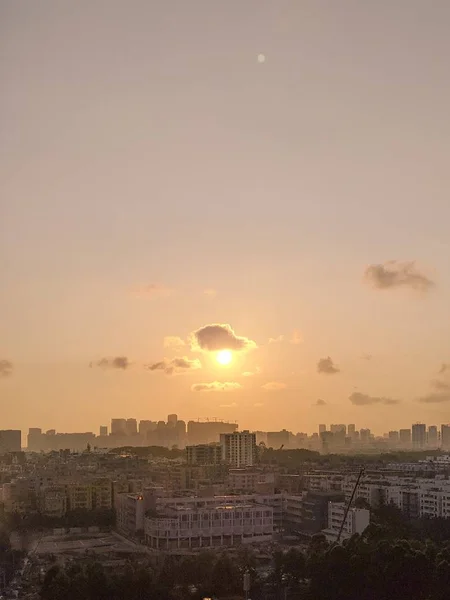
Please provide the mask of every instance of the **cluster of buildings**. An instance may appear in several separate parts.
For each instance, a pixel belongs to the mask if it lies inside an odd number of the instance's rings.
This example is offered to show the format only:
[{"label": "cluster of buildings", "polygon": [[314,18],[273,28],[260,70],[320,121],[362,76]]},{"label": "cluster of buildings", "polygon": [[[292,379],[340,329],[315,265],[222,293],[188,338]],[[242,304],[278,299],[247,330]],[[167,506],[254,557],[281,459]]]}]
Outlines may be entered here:
[{"label": "cluster of buildings", "polygon": [[[0,501],[5,511],[40,515],[57,520],[79,511],[114,510],[118,532],[157,550],[180,552],[202,548],[221,548],[238,544],[267,543],[284,536],[307,538],[322,530],[330,541],[364,532],[370,521],[370,510],[382,503],[396,505],[409,519],[450,517],[450,455],[441,452],[422,460],[385,464],[366,470],[355,491],[356,506],[352,506],[345,517],[347,505],[355,488],[360,465],[330,471],[313,458],[306,464],[290,468],[262,460],[266,444],[277,448],[293,444],[289,432],[267,432],[261,441],[262,432],[238,431],[236,424],[219,421],[190,421],[187,426],[174,415],[169,415],[167,422],[137,421],[133,419],[113,419],[110,434],[104,427],[100,435],[75,452],[59,446],[69,439],[62,436],[89,434],[59,434],[31,429],[28,436],[28,452],[21,451],[21,431],[0,431]],[[446,448],[449,426],[438,427],[413,424],[410,430],[391,432],[384,438],[407,449]],[[371,443],[372,435],[369,430],[357,431],[354,425],[321,425],[316,435],[324,451],[332,451],[336,442],[346,444],[348,437],[357,444]],[[184,447],[178,458],[164,458],[132,450],[134,436],[145,436],[147,445],[162,445]],[[112,445],[121,449],[113,453],[97,442],[101,437],[115,441]],[[44,451],[53,438],[58,439],[49,452]],[[114,443],[124,439],[129,440],[127,444]]]}]

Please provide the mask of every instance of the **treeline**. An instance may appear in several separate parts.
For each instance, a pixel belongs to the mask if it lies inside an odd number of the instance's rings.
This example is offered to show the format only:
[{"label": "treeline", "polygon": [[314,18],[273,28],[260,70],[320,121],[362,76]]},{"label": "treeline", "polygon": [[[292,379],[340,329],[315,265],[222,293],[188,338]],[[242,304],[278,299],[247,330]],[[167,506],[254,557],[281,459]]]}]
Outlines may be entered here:
[{"label": "treeline", "polygon": [[14,550],[11,547],[9,535],[3,528],[0,531],[0,582],[3,583],[3,579],[6,586],[14,576],[16,568],[24,557],[26,553],[22,551]]},{"label": "treeline", "polygon": [[112,454],[128,454],[140,458],[160,458],[175,459],[185,457],[185,451],[177,448],[170,449],[162,446],[153,446],[143,447],[125,446],[112,449],[108,452]]},{"label": "treeline", "polygon": [[160,568],[129,563],[121,573],[107,571],[98,563],[73,564],[66,567],[54,566],[47,573],[40,593],[42,600],[197,600],[203,598],[243,598],[243,576],[246,571],[250,572],[251,583],[250,598],[257,600],[448,600],[450,585],[450,541],[443,544],[380,537],[380,530],[371,529],[361,536],[355,536],[341,546],[329,545],[322,534],[314,536],[306,553],[294,548],[286,552],[274,552],[269,570],[257,570],[258,563],[254,552],[244,549],[233,555],[225,553],[218,555],[208,552],[182,558],[168,556]]}]

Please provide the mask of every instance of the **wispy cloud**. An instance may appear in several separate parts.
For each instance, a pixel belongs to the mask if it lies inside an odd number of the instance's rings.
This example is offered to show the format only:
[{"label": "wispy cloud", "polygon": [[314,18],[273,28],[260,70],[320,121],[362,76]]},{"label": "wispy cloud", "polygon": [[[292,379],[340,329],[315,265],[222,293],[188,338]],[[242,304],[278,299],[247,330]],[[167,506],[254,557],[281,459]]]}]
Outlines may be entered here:
[{"label": "wispy cloud", "polygon": [[239,405],[235,402],[231,402],[233,403],[225,404],[220,404],[219,407],[222,408],[233,408],[238,406]]},{"label": "wispy cloud", "polygon": [[373,357],[372,355],[367,353],[363,353],[361,356],[361,359],[368,361],[371,361]]},{"label": "wispy cloud", "polygon": [[435,283],[423,273],[416,269],[415,261],[403,262],[393,260],[380,264],[373,264],[368,266],[365,271],[364,276],[365,280],[373,287],[377,289],[391,289],[401,287],[408,287],[415,290],[423,291],[427,291],[434,287]]},{"label": "wispy cloud", "polygon": [[354,405],[359,406],[371,405],[378,404],[391,405],[398,404],[399,400],[386,397],[377,397],[362,393],[358,392],[353,392],[349,397],[350,402]]},{"label": "wispy cloud", "polygon": [[319,373],[330,374],[336,374],[340,372],[340,370],[334,363],[331,357],[329,355],[328,357],[320,359],[317,364],[317,370]]},{"label": "wispy cloud", "polygon": [[283,390],[287,387],[286,383],[274,381],[270,382],[268,382],[265,384],[261,386],[261,388],[267,391],[274,391]]},{"label": "wispy cloud", "polygon": [[133,290],[134,294],[137,298],[152,298],[158,296],[167,296],[173,293],[173,289],[170,288],[164,284],[160,283],[151,283],[146,285],[140,286]]},{"label": "wispy cloud", "polygon": [[171,359],[166,359],[146,366],[148,370],[153,371],[161,370],[167,375],[171,375],[185,373],[189,371],[200,369],[202,367],[201,362],[197,359],[190,359],[186,356],[182,357],[178,357]]},{"label": "wispy cloud", "polygon": [[442,374],[450,370],[450,364],[448,363],[442,363],[442,364],[438,372],[440,374]]},{"label": "wispy cloud", "polygon": [[95,362],[90,362],[90,367],[97,366],[105,369],[109,368],[110,369],[126,370],[131,364],[129,360],[126,356],[118,356],[110,358],[105,357]]},{"label": "wispy cloud", "polygon": [[314,406],[321,407],[325,406],[328,404],[322,399],[317,399],[317,400],[314,404]]},{"label": "wispy cloud", "polygon": [[280,335],[274,338],[270,337],[268,343],[270,344],[283,342],[285,338],[284,339],[284,335]]},{"label": "wispy cloud", "polygon": [[442,403],[450,402],[450,392],[443,392],[439,393],[432,393],[418,398],[418,402],[427,404]]},{"label": "wispy cloud", "polygon": [[217,351],[225,349],[236,351],[243,351],[258,347],[254,341],[245,337],[237,335],[229,324],[209,324],[197,330],[191,334],[192,350],[197,351]]},{"label": "wispy cloud", "polygon": [[264,405],[265,404],[261,402],[257,402],[252,405],[256,408],[263,407]]},{"label": "wispy cloud", "polygon": [[446,391],[450,390],[450,383],[441,380],[434,379],[431,383],[432,387],[436,390],[441,391]]},{"label": "wispy cloud", "polygon": [[163,342],[164,347],[167,348],[173,348],[182,347],[186,345],[185,341],[182,338],[178,336],[165,336]]},{"label": "wispy cloud", "polygon": [[295,345],[299,345],[299,344],[303,343],[303,337],[300,332],[299,330],[294,330],[291,337],[290,342]]},{"label": "wispy cloud", "polygon": [[199,383],[191,385],[191,391],[196,392],[229,392],[237,390],[241,388],[240,384],[236,382],[223,382],[215,381],[208,383]]},{"label": "wispy cloud", "polygon": [[251,377],[261,373],[261,368],[259,367],[255,367],[254,371],[246,371],[242,373],[242,376],[247,377]]},{"label": "wispy cloud", "polygon": [[11,361],[6,359],[1,359],[0,362],[0,377],[7,377],[11,375],[12,375],[13,369],[13,365]]}]

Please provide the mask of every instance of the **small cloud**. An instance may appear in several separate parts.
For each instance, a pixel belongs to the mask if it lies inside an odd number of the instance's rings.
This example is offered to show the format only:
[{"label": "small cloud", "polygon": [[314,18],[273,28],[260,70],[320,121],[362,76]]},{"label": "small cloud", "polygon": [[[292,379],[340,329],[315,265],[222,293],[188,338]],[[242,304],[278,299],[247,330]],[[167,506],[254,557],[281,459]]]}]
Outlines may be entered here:
[{"label": "small cloud", "polygon": [[186,357],[178,357],[171,359],[165,359],[147,366],[147,369],[151,371],[162,370],[165,374],[170,375],[184,373],[191,370],[197,370],[202,367],[201,362],[197,359],[192,360]]},{"label": "small cloud", "polygon": [[256,367],[254,371],[246,371],[242,373],[242,376],[247,377],[251,377],[261,373],[261,369],[260,367]]},{"label": "small cloud", "polygon": [[134,289],[135,296],[138,298],[152,298],[158,296],[166,296],[170,295],[173,291],[172,289],[163,284],[157,283],[152,283]]},{"label": "small cloud", "polygon": [[340,372],[340,368],[336,367],[333,361],[329,355],[328,357],[320,359],[317,364],[317,370],[319,373],[330,374],[335,374]]},{"label": "small cloud", "polygon": [[415,261],[401,262],[393,260],[380,264],[373,264],[368,266],[365,271],[364,276],[365,280],[373,287],[377,289],[389,289],[401,287],[408,287],[415,290],[423,291],[427,291],[434,287],[435,283],[425,275],[416,269],[415,265]]},{"label": "small cloud", "polygon": [[428,404],[439,403],[443,403],[450,402],[450,392],[444,392],[440,393],[432,393],[419,398],[418,397],[418,402]]},{"label": "small cloud", "polygon": [[207,297],[213,298],[217,296],[217,290],[213,289],[209,288],[211,289],[206,289],[203,291],[204,295],[209,296]]},{"label": "small cloud", "polygon": [[256,408],[263,407],[264,405],[265,404],[261,402],[257,402],[252,405]]},{"label": "small cloud", "polygon": [[229,392],[234,391],[241,388],[240,384],[236,382],[223,382],[216,381],[208,383],[199,383],[191,385],[191,391],[196,392],[215,392],[213,391],[222,392]]},{"label": "small cloud", "polygon": [[225,349],[235,351],[245,351],[257,347],[254,341],[242,336],[237,336],[229,324],[211,324],[200,328],[191,334],[192,350],[197,351],[217,351]]},{"label": "small cloud", "polygon": [[220,404],[219,407],[222,408],[233,408],[238,406],[239,405],[235,402],[231,402],[233,403],[225,404]]},{"label": "small cloud", "polygon": [[164,347],[167,348],[174,348],[181,347],[186,345],[184,340],[181,337],[177,336],[165,336],[163,342]]},{"label": "small cloud", "polygon": [[91,367],[94,366],[100,367],[105,369],[108,368],[115,369],[126,370],[131,364],[126,356],[118,356],[111,358],[103,358],[96,362],[90,364]]},{"label": "small cloud", "polygon": [[370,354],[363,353],[361,356],[361,359],[368,361],[372,360],[373,356]]},{"label": "small cloud", "polygon": [[303,342],[303,338],[299,330],[294,330],[292,336],[290,340],[291,344],[298,345],[302,343]]},{"label": "small cloud", "polygon": [[284,335],[280,335],[274,338],[269,338],[269,339],[268,343],[270,344],[283,342],[285,338],[284,339]]},{"label": "small cloud", "polygon": [[317,399],[317,400],[314,405],[320,407],[325,406],[328,404],[322,399]]},{"label": "small cloud", "polygon": [[357,392],[353,392],[349,397],[350,402],[354,405],[359,406],[378,404],[391,405],[398,404],[399,400],[383,397],[374,397],[363,393]]},{"label": "small cloud", "polygon": [[282,390],[286,389],[287,385],[285,384],[286,383],[273,381],[274,382],[269,382],[261,386],[263,390],[264,389],[268,391],[273,391]]},{"label": "small cloud", "polygon": [[441,367],[440,368],[438,373],[441,374],[442,374],[450,370],[450,364],[448,363],[442,363]]},{"label": "small cloud", "polygon": [[0,377],[7,377],[11,375],[13,371],[13,366],[12,362],[6,359],[1,359],[0,362]]},{"label": "small cloud", "polygon": [[450,383],[435,379],[436,380],[432,380],[431,384],[433,388],[439,391],[446,391],[450,390]]}]

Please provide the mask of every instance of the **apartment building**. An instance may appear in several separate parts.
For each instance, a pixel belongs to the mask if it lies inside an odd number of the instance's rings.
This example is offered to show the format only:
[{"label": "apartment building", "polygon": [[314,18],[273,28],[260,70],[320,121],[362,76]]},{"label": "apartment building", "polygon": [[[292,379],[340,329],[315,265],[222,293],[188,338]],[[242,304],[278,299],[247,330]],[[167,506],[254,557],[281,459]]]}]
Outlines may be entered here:
[{"label": "apartment building", "polygon": [[225,504],[227,505],[210,506],[196,509],[188,507],[175,506],[167,509],[164,516],[146,518],[144,527],[146,543],[153,548],[161,550],[169,550],[232,546],[238,544],[268,542],[272,540],[273,534],[273,511],[270,507],[253,504]]},{"label": "apartment building", "polygon": [[275,474],[272,472],[265,472],[249,469],[230,469],[228,476],[228,486],[230,490],[235,491],[251,492],[256,491],[260,488],[264,487],[273,488],[275,484]]},{"label": "apartment building", "polygon": [[222,458],[226,463],[235,468],[250,467],[254,465],[256,461],[257,452],[256,451],[256,434],[250,433],[247,429],[241,432],[227,433],[220,435],[220,442],[222,449]]},{"label": "apartment building", "polygon": [[68,501],[65,485],[55,485],[53,486],[47,486],[41,489],[38,500],[38,507],[40,512],[48,516],[60,518],[66,514],[68,505]]},{"label": "apartment building", "polygon": [[220,443],[212,443],[210,444],[201,444],[186,447],[186,460],[188,465],[219,465],[222,461],[222,448]]},{"label": "apartment building", "polygon": [[333,542],[337,540],[342,526],[341,540],[348,539],[355,534],[362,534],[370,523],[370,511],[366,509],[354,508],[350,508],[344,522],[344,518],[347,505],[343,502],[328,502],[328,527],[323,532],[329,542]]}]

